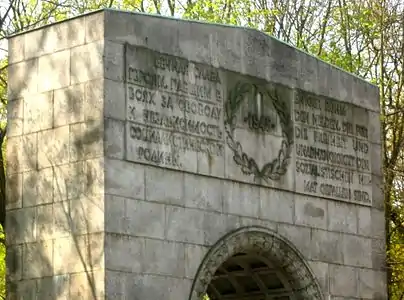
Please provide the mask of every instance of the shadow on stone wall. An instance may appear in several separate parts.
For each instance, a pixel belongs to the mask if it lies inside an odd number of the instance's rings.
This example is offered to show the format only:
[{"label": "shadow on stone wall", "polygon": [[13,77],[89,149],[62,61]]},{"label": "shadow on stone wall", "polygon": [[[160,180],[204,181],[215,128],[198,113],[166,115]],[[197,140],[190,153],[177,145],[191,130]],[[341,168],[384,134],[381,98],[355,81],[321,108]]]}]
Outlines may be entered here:
[{"label": "shadow on stone wall", "polygon": [[[97,92],[102,92],[102,78],[88,82],[75,80],[83,74],[76,74],[71,70],[92,70],[94,61],[82,59],[74,59],[69,48],[60,52],[10,65],[8,119],[9,124],[7,158],[8,163],[7,176],[6,230],[7,262],[7,299],[60,299],[66,297],[78,297],[82,299],[93,299],[103,295],[104,286],[103,259],[103,243],[104,208],[102,187],[103,181],[102,151],[103,141],[103,116],[97,110],[103,99],[96,97]],[[83,29],[73,23],[67,22],[25,35],[28,43],[36,43],[39,53],[49,48],[53,39],[77,39]],[[35,94],[35,88],[46,86],[46,81],[51,85],[50,89]],[[64,52],[66,52],[69,70],[61,68]],[[20,49],[15,47],[13,51],[14,59]],[[24,35],[15,38],[23,44]],[[63,84],[68,73],[68,84]],[[102,58],[102,49],[98,48],[100,57]],[[42,73],[41,66],[48,73]]]}]

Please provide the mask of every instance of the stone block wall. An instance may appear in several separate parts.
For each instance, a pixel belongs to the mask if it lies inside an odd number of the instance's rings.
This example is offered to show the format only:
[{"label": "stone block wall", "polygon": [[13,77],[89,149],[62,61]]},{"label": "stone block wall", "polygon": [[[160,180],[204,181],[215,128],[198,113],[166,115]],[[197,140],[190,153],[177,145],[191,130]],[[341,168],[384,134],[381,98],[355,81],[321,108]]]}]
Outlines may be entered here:
[{"label": "stone block wall", "polygon": [[[199,266],[210,247],[232,230],[246,226],[261,226],[275,231],[289,240],[299,249],[317,277],[325,295],[332,299],[387,299],[384,266],[385,248],[378,91],[375,87],[297,50],[252,30],[105,10],[10,38],[8,164],[7,244],[8,250],[8,283],[10,294],[29,299],[43,292],[51,299],[69,299],[74,297],[116,299],[134,297],[139,300],[156,299],[188,299]],[[225,148],[223,161],[187,152],[182,167],[165,167],[137,159],[135,147],[143,144],[130,140],[130,115],[128,80],[129,53],[133,47],[140,48],[214,67],[224,73],[245,75],[349,103],[368,129],[370,165],[366,190],[371,199],[365,203],[327,199],[314,193],[301,192],[304,177],[296,175],[296,155],[292,156],[291,163],[285,176],[278,182],[258,183],[234,166],[232,154]]]},{"label": "stone block wall", "polygon": [[103,191],[104,171],[103,142],[104,44],[102,32],[97,32],[90,15],[78,18],[12,37],[9,41],[9,56],[7,156],[7,213],[6,222],[7,244],[7,299],[92,299],[104,297],[104,195]]},{"label": "stone block wall", "polygon": [[[128,161],[132,156],[129,138],[125,139],[126,122],[129,108],[125,111],[124,80],[116,78],[116,94],[106,95],[105,104],[116,101],[111,115],[106,112],[105,126],[106,136],[105,154],[106,160],[105,177],[106,253],[106,294],[114,298],[124,295],[138,295],[138,299],[188,299],[192,283],[201,261],[211,246],[230,231],[245,226],[257,225],[272,229],[288,239],[303,253],[319,280],[325,294],[332,299],[386,299],[386,281],[384,269],[384,218],[382,189],[381,150],[378,92],[377,88],[295,49],[271,39],[256,31],[111,11],[106,11],[98,17],[104,19],[106,48],[119,49],[120,54],[128,44],[224,69],[257,77],[353,104],[357,107],[355,118],[366,118],[371,146],[371,183],[372,206],[366,206],[304,195],[295,192],[300,177],[291,175],[280,184],[291,191],[280,190],[276,184],[265,187],[256,185],[241,175],[230,174],[230,179],[219,179],[213,166],[210,172],[200,165],[200,156],[196,171],[184,172]],[[123,60],[122,75],[131,62]],[[231,166],[225,164],[223,173],[229,172]],[[265,49],[265,44],[270,44],[270,50]]]}]

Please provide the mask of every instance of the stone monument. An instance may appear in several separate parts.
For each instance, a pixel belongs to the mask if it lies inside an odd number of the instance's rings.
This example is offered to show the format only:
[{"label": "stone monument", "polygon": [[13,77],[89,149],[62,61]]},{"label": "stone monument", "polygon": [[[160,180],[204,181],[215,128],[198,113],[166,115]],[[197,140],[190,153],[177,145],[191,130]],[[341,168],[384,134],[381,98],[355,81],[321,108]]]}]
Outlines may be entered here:
[{"label": "stone monument", "polygon": [[274,299],[386,299],[384,218],[378,88],[256,30],[217,25],[109,10],[102,10],[11,37],[9,41],[8,131],[7,158],[7,299],[80,299],[201,300],[207,294],[211,300]]}]

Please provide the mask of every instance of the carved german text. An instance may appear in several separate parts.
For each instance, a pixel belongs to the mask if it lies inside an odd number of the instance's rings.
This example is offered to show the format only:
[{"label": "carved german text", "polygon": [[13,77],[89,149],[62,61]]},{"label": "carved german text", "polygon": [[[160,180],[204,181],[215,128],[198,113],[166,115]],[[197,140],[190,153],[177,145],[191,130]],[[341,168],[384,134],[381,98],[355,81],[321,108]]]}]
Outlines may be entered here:
[{"label": "carved german text", "polygon": [[370,205],[372,193],[370,152],[371,145],[368,140],[368,115],[367,111],[349,104],[328,99],[301,91],[296,94],[294,105],[294,122],[296,167],[296,190],[300,192],[330,198],[363,204]]}]

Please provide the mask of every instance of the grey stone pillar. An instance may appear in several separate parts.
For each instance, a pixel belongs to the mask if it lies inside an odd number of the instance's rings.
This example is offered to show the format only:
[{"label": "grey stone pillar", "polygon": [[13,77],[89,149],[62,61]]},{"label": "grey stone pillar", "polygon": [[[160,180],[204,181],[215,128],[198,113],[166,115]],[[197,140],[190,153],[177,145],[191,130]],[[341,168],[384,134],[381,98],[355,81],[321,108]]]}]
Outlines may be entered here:
[{"label": "grey stone pillar", "polygon": [[12,37],[9,41],[9,51],[8,120],[7,167],[7,216],[6,225],[7,241],[8,299],[92,299],[96,297],[103,297],[105,289],[104,282],[105,273],[104,250],[105,227],[104,216],[104,87],[107,73],[104,61],[105,44],[103,36],[103,24],[98,22],[102,13],[77,18]]},{"label": "grey stone pillar", "polygon": [[[213,248],[232,256],[237,247],[250,248],[255,230],[250,230],[239,246],[237,237],[223,238],[229,233],[244,228],[262,228],[278,237],[267,240],[289,245],[294,258],[306,266],[305,273],[314,275],[323,296],[335,299],[386,299],[384,221],[378,88],[370,84],[254,30],[186,21],[108,10],[103,10],[11,37],[9,41],[9,85],[7,163],[7,271],[8,299],[190,299],[206,286],[204,282],[214,262],[223,263]],[[262,249],[269,247],[263,239]],[[271,249],[268,253],[280,253]]]}]

